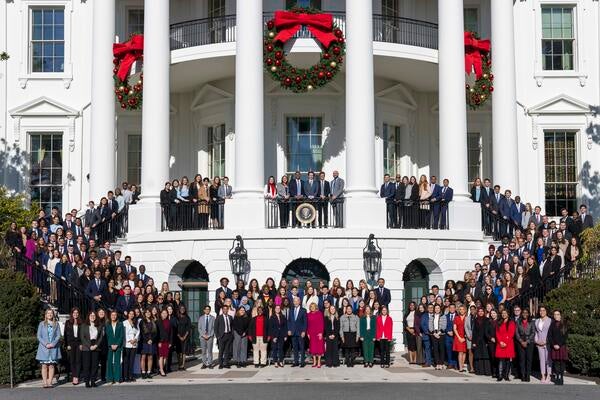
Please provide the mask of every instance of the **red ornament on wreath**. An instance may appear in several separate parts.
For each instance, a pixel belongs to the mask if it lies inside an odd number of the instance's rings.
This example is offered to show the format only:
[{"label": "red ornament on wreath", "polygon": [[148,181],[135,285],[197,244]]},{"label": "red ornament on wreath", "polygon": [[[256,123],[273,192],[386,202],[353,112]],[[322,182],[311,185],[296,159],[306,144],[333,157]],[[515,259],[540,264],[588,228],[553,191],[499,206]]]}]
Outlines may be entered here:
[{"label": "red ornament on wreath", "polygon": [[131,69],[135,62],[143,59],[143,52],[144,42],[143,35],[133,34],[128,42],[113,44],[113,63],[115,67],[113,71],[114,75],[115,91],[116,98],[120,104],[122,109],[137,110],[141,108],[143,96],[143,72],[137,81],[130,84],[129,80],[132,80]]},{"label": "red ornament on wreath", "polygon": [[[274,19],[267,21],[264,39],[264,59],[265,69],[273,79],[279,82],[283,88],[292,90],[297,93],[303,93],[325,85],[340,71],[345,53],[345,44],[342,31],[335,23],[332,15],[309,8],[295,7],[287,11],[276,11]],[[310,32],[322,49],[321,57],[318,63],[308,68],[300,68],[292,66],[287,60],[284,50],[284,44],[295,35],[303,26]]]},{"label": "red ornament on wreath", "polygon": [[491,71],[492,62],[490,56],[491,45],[489,40],[482,40],[473,32],[464,32],[465,56],[465,71],[467,75],[467,81],[474,75],[475,80],[466,85],[466,98],[467,104],[472,110],[476,110],[482,105],[491,97],[491,93],[494,91],[493,82],[494,77]]}]

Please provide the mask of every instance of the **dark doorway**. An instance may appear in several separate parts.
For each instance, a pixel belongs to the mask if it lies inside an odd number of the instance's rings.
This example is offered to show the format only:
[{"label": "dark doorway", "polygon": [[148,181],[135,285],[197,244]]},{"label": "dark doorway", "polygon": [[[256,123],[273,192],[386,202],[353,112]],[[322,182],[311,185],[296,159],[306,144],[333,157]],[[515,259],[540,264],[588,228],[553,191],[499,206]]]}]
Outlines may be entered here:
[{"label": "dark doorway", "polygon": [[421,297],[428,294],[429,288],[429,274],[424,264],[418,260],[414,260],[406,266],[403,274],[404,288],[404,310],[408,310],[408,304],[412,301],[419,303]]},{"label": "dark doorway", "polygon": [[322,279],[327,285],[330,280],[330,276],[325,266],[317,260],[310,258],[301,258],[293,261],[286,267],[282,275],[288,282],[296,278],[299,280],[302,287],[309,279],[313,284],[316,288],[318,283]]},{"label": "dark doorway", "polygon": [[[179,266],[181,269],[185,268],[181,276],[182,298],[182,302],[186,307],[189,316],[192,322],[193,332],[192,338],[194,347],[199,346],[197,327],[196,323],[203,312],[203,308],[209,303],[208,288],[209,276],[204,266],[196,260],[182,260],[177,263],[174,268]],[[186,266],[181,264],[188,264]]]}]

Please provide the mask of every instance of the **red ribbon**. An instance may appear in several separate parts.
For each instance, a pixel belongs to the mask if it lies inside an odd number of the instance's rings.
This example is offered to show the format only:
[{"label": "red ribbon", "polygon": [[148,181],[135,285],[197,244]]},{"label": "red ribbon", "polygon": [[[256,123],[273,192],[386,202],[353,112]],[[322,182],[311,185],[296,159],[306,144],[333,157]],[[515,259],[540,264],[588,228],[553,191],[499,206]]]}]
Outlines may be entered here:
[{"label": "red ribbon", "polygon": [[276,11],[274,18],[275,27],[277,28],[278,33],[274,40],[284,43],[294,36],[299,29],[304,25],[325,48],[329,48],[332,42],[336,42],[338,38],[332,33],[333,27],[333,18],[332,14],[316,14],[298,13],[286,11]]},{"label": "red ribbon", "polygon": [[483,76],[482,56],[490,52],[491,48],[490,40],[482,40],[475,38],[472,32],[464,32],[465,56],[465,70],[467,74],[471,74],[474,69],[477,80]]},{"label": "red ribbon", "polygon": [[118,60],[120,64],[117,74],[118,78],[122,81],[125,81],[130,72],[130,70],[134,62],[142,57],[143,53],[144,42],[143,35],[133,35],[129,41],[124,43],[117,43],[113,44],[113,52],[114,58]]}]

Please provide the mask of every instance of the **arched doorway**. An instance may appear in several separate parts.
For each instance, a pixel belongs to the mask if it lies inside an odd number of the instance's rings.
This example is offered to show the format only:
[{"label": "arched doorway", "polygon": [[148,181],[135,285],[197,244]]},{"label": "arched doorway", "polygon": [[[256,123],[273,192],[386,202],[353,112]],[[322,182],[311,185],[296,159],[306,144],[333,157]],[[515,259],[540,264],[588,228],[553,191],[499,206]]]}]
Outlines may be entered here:
[{"label": "arched doorway", "polygon": [[421,297],[429,292],[429,274],[427,268],[421,260],[412,260],[406,267],[403,273],[404,289],[404,310],[408,310],[408,306],[411,301],[418,303]]},{"label": "arched doorway", "polygon": [[196,322],[203,313],[203,309],[209,302],[208,284],[209,280],[208,274],[204,266],[196,260],[181,260],[173,266],[173,271],[183,271],[181,274],[181,279],[178,283],[182,290],[182,303],[186,306],[189,316],[192,321],[193,332],[192,339],[195,346],[199,344]]},{"label": "arched doorway", "polygon": [[300,282],[301,286],[304,286],[305,282],[309,280],[312,281],[315,286],[321,280],[325,281],[328,284],[330,280],[330,276],[324,264],[323,264],[317,260],[310,258],[301,258],[293,261],[286,267],[282,275],[283,278],[289,281],[297,278]]}]

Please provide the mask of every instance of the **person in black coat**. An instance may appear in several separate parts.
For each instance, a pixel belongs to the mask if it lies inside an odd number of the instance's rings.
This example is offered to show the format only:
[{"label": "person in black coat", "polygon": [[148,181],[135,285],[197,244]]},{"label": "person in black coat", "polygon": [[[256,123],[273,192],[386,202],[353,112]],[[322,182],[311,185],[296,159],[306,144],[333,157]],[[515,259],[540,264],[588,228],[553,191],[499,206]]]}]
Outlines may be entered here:
[{"label": "person in black coat", "polygon": [[536,335],[535,325],[530,318],[530,313],[528,308],[524,308],[519,319],[517,321],[517,326],[515,334],[516,344],[515,346],[518,356],[521,380],[524,382],[529,382],[532,368],[533,354],[535,346],[535,333]]},{"label": "person in black coat", "polygon": [[332,305],[329,308],[329,316],[325,318],[324,329],[325,345],[326,343],[325,361],[327,367],[339,367],[339,351],[340,329],[340,322],[338,316],[336,307]]},{"label": "person in black coat", "polygon": [[64,330],[64,342],[67,353],[72,381],[72,385],[78,385],[82,366],[81,353],[80,344],[81,346],[81,328],[82,322],[80,318],[80,310],[76,307],[71,310],[70,317],[65,323]]},{"label": "person in black coat", "polygon": [[552,361],[552,369],[554,373],[554,381],[556,385],[563,385],[564,379],[565,366],[568,359],[567,341],[568,337],[567,329],[565,324],[562,320],[562,316],[560,310],[555,310],[553,313],[553,320],[549,328],[546,342],[550,352],[550,357]]},{"label": "person in black coat", "polygon": [[272,356],[272,360],[275,364],[275,368],[284,366],[284,344],[287,339],[287,318],[282,314],[280,305],[276,305],[273,314],[269,320],[267,331],[271,341]]},{"label": "person in black coat", "polygon": [[89,314],[86,323],[81,325],[81,344],[80,346],[82,354],[82,376],[86,383],[86,387],[95,387],[97,376],[102,344],[105,341],[104,326],[97,317],[95,312],[91,311]]},{"label": "person in black coat", "polygon": [[228,314],[229,310],[229,305],[223,305],[221,308],[221,314],[216,317],[214,330],[217,341],[219,352],[219,369],[230,368],[230,362],[233,350],[233,330],[232,328],[233,318]]}]

